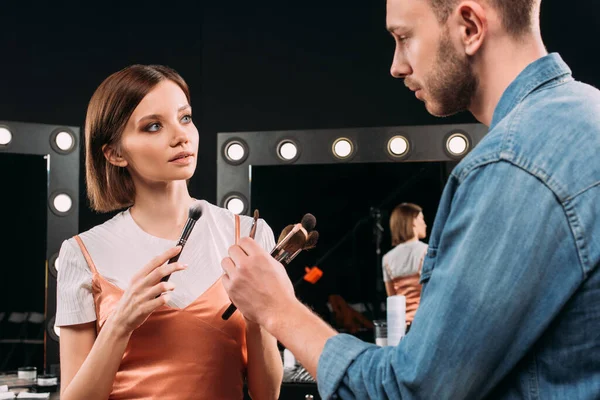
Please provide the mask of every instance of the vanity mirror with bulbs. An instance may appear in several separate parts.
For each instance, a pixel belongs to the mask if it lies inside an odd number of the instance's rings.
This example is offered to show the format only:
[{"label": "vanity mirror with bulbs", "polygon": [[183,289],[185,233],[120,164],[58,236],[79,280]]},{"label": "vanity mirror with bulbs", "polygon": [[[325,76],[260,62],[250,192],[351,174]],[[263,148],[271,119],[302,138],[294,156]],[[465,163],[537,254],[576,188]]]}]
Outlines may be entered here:
[{"label": "vanity mirror with bulbs", "polygon": [[[276,239],[285,226],[299,221],[306,212],[316,216],[319,237],[316,248],[302,253],[288,266],[288,273],[293,282],[301,282],[295,290],[299,298],[340,331],[354,333],[366,340],[372,340],[373,330],[342,323],[332,308],[332,303],[340,302],[351,307],[371,321],[385,315],[385,290],[382,279],[381,256],[392,247],[389,231],[389,213],[399,202],[412,202],[421,205],[430,232],[444,185],[452,169],[487,134],[487,127],[480,124],[454,124],[448,125],[408,126],[317,130],[299,130],[255,132],[222,132],[217,137],[217,203],[235,213],[251,215],[256,208],[272,229]],[[302,281],[307,268],[317,267],[324,273],[317,283]]]},{"label": "vanity mirror with bulbs", "polygon": [[56,285],[57,271],[60,266],[58,255],[62,241],[78,233],[80,152],[80,131],[79,127],[6,121],[0,121],[0,171],[2,178],[0,205],[3,215],[2,220],[3,238],[0,245],[3,289],[0,293],[0,372],[15,371],[21,367],[36,367],[38,373],[58,374],[59,354],[58,348],[59,332],[54,326],[54,316],[56,309]]}]

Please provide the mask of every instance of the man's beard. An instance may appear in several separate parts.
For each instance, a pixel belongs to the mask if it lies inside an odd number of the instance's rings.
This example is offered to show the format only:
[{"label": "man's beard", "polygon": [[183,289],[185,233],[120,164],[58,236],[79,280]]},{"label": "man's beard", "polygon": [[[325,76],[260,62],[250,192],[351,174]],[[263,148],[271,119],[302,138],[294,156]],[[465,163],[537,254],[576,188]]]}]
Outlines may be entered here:
[{"label": "man's beard", "polygon": [[462,111],[468,110],[470,106],[478,86],[478,80],[473,71],[472,66],[466,56],[461,56],[454,48],[449,38],[449,32],[444,32],[440,41],[436,55],[436,59],[433,70],[427,77],[424,88],[428,91],[426,105],[428,112],[435,116],[443,117],[452,115]]}]

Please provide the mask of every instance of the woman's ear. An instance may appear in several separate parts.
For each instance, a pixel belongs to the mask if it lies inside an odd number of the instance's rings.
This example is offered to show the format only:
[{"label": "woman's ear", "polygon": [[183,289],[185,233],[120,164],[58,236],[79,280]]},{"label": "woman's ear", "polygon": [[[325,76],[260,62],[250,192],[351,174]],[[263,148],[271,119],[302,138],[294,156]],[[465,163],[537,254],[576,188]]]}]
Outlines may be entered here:
[{"label": "woman's ear", "polygon": [[474,56],[481,47],[488,31],[488,23],[485,9],[478,2],[472,1],[464,1],[457,7],[455,17],[460,30],[460,40],[465,52],[469,56]]},{"label": "woman's ear", "polygon": [[115,150],[113,146],[110,146],[106,144],[102,146],[102,150],[104,155],[108,162],[112,164],[113,165],[120,167],[126,167],[128,164],[126,160]]}]

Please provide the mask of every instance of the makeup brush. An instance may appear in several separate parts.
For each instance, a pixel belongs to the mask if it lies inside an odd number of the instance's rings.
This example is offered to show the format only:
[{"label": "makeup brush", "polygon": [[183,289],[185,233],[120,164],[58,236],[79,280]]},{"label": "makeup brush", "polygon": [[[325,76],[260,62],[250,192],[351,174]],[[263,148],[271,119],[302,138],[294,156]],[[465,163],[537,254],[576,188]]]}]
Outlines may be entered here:
[{"label": "makeup brush", "polygon": [[[250,238],[254,239],[256,234],[257,228],[257,222],[259,218],[259,213],[257,209],[256,208],[253,214],[253,220],[249,235]],[[232,303],[234,302],[230,302],[230,304],[227,309],[223,312],[222,317],[223,320],[228,320],[231,316],[237,309],[237,307]]]},{"label": "makeup brush", "polygon": [[[305,214],[300,223],[286,226],[280,235],[279,240],[277,244],[270,254],[273,257],[278,261],[280,261],[303,248],[306,243],[308,236],[308,230],[312,231],[316,225],[316,218],[311,214]],[[222,318],[224,320],[228,320],[237,308],[232,302],[224,312],[223,311]]]},{"label": "makeup brush", "polygon": [[254,212],[253,216],[253,220],[249,235],[250,238],[254,239],[255,237],[256,232],[257,228],[257,222],[259,218],[259,213],[258,209],[255,209]]},{"label": "makeup brush", "polygon": [[291,262],[301,251],[305,250],[309,250],[315,248],[319,237],[318,231],[314,230],[309,235],[303,247],[297,250],[281,261],[286,268]]},{"label": "makeup brush", "polygon": [[[202,215],[202,203],[197,202],[189,208],[188,214],[188,218],[177,243],[176,246],[181,246],[182,248],[180,252],[169,260],[168,264],[176,262],[179,258],[195,224]],[[162,282],[165,282],[169,280],[170,274],[161,279]]]}]

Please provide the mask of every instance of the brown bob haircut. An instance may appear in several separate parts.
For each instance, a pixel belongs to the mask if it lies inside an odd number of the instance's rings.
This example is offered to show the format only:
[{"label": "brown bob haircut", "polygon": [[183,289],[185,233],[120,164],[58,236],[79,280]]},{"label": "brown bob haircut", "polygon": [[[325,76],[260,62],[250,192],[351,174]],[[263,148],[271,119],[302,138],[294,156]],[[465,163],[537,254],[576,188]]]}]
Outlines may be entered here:
[{"label": "brown bob haircut", "polygon": [[414,219],[418,217],[419,213],[422,212],[422,208],[415,204],[409,203],[403,203],[396,206],[393,210],[390,216],[390,226],[392,242],[392,247],[412,239],[415,235],[413,225]]},{"label": "brown bob haircut", "polygon": [[120,154],[120,145],[123,132],[133,112],[145,96],[161,81],[170,80],[179,86],[186,96],[187,100],[191,104],[188,85],[178,73],[169,67],[158,65],[132,65],[112,74],[101,83],[94,93],[88,105],[85,126],[85,160],[87,195],[92,209],[99,212],[108,212],[125,208],[132,205],[135,197],[135,187],[129,171],[125,168],[115,166],[106,159],[103,150],[104,145],[113,147],[116,152]]}]

